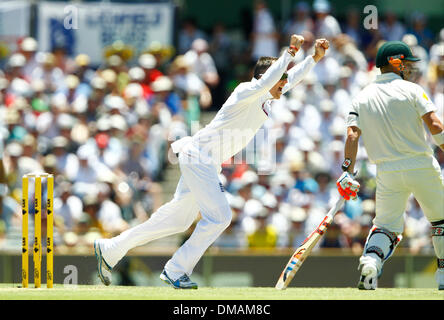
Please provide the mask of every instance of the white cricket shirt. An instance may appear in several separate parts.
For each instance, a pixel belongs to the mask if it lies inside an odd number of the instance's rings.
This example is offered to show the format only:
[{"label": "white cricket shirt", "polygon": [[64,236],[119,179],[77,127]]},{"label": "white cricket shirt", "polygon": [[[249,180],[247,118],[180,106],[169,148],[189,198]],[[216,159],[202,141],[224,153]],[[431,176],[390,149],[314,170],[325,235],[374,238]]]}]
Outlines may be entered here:
[{"label": "white cricket shirt", "polygon": [[376,80],[364,88],[353,101],[347,120],[347,126],[356,126],[361,129],[363,142],[371,162],[378,164],[412,158],[418,156],[431,156],[433,152],[426,139],[426,134],[421,116],[437,109],[420,86],[414,83],[404,80],[395,73],[385,73],[377,76]]},{"label": "white cricket shirt", "polygon": [[[211,122],[192,137],[185,137],[173,143],[172,146],[173,152],[177,153],[182,149],[184,145],[190,141],[206,155],[208,155],[216,164],[220,164],[229,159],[243,149],[253,138],[257,132],[268,118],[269,106],[268,100],[272,99],[272,95],[268,92],[280,79],[293,58],[286,50],[277,61],[276,60],[258,80],[254,78],[249,82],[245,82],[238,85]],[[283,93],[294,87],[308,73],[315,63],[312,57],[308,56],[299,64],[295,66],[288,71],[288,82],[283,89]]]}]

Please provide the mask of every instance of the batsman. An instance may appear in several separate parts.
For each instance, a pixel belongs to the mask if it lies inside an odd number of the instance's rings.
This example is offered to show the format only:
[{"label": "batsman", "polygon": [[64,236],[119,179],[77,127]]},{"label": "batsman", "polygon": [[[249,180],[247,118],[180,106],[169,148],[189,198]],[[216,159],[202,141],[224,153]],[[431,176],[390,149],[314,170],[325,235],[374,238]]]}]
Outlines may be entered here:
[{"label": "batsman", "polygon": [[376,58],[376,66],[381,72],[374,82],[365,87],[354,99],[347,120],[347,135],[344,153],[343,173],[337,182],[339,192],[347,199],[356,199],[360,187],[353,175],[359,139],[361,135],[370,161],[376,164],[377,171],[376,180],[376,206],[373,226],[368,234],[362,255],[359,260],[361,272],[358,288],[364,290],[374,290],[377,286],[377,280],[381,275],[384,262],[392,255],[402,236],[404,225],[404,214],[409,196],[413,194],[423,211],[426,218],[430,221],[432,242],[437,259],[436,279],[439,290],[444,290],[444,183],[439,164],[433,155],[433,151],[427,141],[427,134],[423,124],[427,127],[435,144],[444,150],[444,138],[443,125],[436,114],[437,109],[425,92],[420,86],[413,82],[415,78],[415,62],[420,60],[413,55],[408,45],[399,41],[388,41],[379,48]]}]

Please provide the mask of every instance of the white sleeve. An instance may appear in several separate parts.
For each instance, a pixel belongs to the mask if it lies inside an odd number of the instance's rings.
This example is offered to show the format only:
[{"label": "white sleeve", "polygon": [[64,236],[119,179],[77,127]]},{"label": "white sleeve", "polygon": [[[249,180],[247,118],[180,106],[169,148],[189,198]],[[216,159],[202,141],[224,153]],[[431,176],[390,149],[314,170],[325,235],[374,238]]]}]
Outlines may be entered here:
[{"label": "white sleeve", "polygon": [[414,98],[415,100],[415,106],[418,112],[421,117],[425,114],[434,111],[436,112],[437,110],[436,106],[434,105],[432,101],[427,95],[423,89],[419,86],[415,86],[416,89]]},{"label": "white sleeve", "polygon": [[292,68],[288,71],[288,81],[286,85],[284,87],[282,91],[284,93],[290,90],[296,86],[307,74],[313,67],[315,65],[315,61],[311,55],[308,55],[303,61]]},{"label": "white sleeve", "polygon": [[347,127],[355,126],[359,128],[360,128],[359,119],[359,112],[357,107],[358,103],[356,100],[354,100],[351,105],[351,107],[347,116],[346,123]]},{"label": "white sleeve", "polygon": [[255,99],[258,97],[263,95],[271,89],[280,79],[287,68],[289,63],[294,59],[287,50],[279,57],[281,58],[274,62],[260,78],[259,80],[255,81],[248,82],[242,89],[237,92],[237,100],[245,100]]}]

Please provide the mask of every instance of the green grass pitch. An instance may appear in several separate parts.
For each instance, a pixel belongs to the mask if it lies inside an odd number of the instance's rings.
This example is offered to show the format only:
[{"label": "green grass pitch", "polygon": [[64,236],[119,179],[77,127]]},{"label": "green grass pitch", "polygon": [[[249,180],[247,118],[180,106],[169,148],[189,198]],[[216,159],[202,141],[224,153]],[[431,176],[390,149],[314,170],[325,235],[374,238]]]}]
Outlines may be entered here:
[{"label": "green grass pitch", "polygon": [[203,300],[444,300],[444,292],[436,289],[379,288],[372,291],[363,291],[356,288],[289,288],[281,292],[273,288],[257,287],[202,287],[197,290],[178,290],[168,287],[135,287],[91,285],[65,286],[57,284],[51,289],[47,289],[43,283],[40,289],[34,289],[31,283],[29,288],[20,288],[18,284],[0,284],[0,300],[84,300]]}]

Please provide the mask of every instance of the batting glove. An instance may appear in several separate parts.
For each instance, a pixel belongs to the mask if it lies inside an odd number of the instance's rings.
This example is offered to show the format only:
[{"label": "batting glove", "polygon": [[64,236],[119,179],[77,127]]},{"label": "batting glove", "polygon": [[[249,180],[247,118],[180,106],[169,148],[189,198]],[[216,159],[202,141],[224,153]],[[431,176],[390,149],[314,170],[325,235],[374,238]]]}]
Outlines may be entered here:
[{"label": "batting glove", "polygon": [[344,172],[341,176],[337,181],[336,184],[338,188],[338,191],[342,197],[346,200],[351,200],[349,199],[355,200],[358,198],[357,194],[360,188],[360,185],[358,181],[354,180],[353,175],[348,172]]}]

